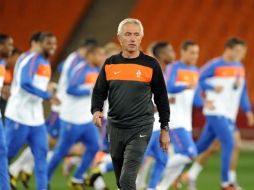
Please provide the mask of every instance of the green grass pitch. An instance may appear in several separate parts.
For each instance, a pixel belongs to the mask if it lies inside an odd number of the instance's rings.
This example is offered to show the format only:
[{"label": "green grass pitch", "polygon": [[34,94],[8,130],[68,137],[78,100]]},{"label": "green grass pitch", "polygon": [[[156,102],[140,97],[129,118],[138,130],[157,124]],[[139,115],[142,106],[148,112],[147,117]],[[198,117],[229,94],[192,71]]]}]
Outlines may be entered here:
[{"label": "green grass pitch", "polygon": [[[219,190],[220,178],[220,154],[217,154],[211,158],[208,163],[205,167],[200,176],[198,180],[197,186],[199,190]],[[238,180],[242,187],[246,190],[254,190],[254,152],[242,152],[240,156],[238,167]],[[72,190],[67,184],[69,179],[64,177],[62,174],[62,168],[59,166],[55,174],[51,183],[51,189],[54,190]],[[115,180],[112,171],[105,176],[105,180],[107,181],[108,187],[112,190],[116,190]],[[30,183],[30,190],[36,190],[34,176],[33,176]],[[24,189],[19,181],[18,186],[18,190],[22,190]],[[184,190],[187,188],[183,187],[182,189]],[[92,190],[92,187],[87,189]]]}]

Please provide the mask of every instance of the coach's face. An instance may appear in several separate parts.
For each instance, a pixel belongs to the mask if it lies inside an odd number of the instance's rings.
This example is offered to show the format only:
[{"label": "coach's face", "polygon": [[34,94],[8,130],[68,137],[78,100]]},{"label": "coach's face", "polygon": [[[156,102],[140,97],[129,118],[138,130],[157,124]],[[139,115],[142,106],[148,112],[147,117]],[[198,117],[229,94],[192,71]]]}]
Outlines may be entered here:
[{"label": "coach's face", "polygon": [[143,37],[142,35],[140,26],[136,24],[128,24],[130,23],[123,25],[121,33],[118,35],[118,39],[122,48],[123,51],[133,52],[141,50],[140,49],[140,45]]}]

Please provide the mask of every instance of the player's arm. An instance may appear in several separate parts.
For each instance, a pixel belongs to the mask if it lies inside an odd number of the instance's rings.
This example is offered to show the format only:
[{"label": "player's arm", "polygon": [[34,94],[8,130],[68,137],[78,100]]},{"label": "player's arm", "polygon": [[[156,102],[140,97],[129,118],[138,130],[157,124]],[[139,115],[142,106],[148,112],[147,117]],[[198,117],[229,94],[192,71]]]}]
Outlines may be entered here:
[{"label": "player's arm", "polygon": [[208,63],[204,65],[201,69],[199,80],[199,83],[203,91],[204,89],[204,91],[211,90],[216,90],[217,87],[216,87],[212,85],[207,82],[207,79],[214,76],[215,65],[210,63]]},{"label": "player's arm", "polygon": [[87,96],[91,94],[92,90],[92,86],[90,85],[84,84],[85,76],[83,75],[84,73],[83,68],[80,68],[80,70],[74,70],[71,74],[70,79],[68,83],[67,89],[67,93],[74,96]]},{"label": "player's arm", "polygon": [[50,92],[48,91],[44,91],[35,86],[34,82],[33,84],[33,79],[36,72],[40,64],[41,64],[40,59],[39,60],[38,57],[36,58],[25,65],[21,72],[21,88],[30,93],[36,96],[38,96],[46,100],[49,100],[51,97],[52,96]]},{"label": "player's arm", "polygon": [[251,108],[251,104],[249,99],[247,87],[246,82],[245,82],[243,90],[241,96],[240,102],[240,106],[243,110],[245,112],[248,122],[249,125],[252,126],[254,125],[254,116]]},{"label": "player's arm", "polygon": [[183,91],[187,89],[187,86],[185,85],[176,85],[177,69],[175,65],[171,65],[168,67],[172,67],[168,69],[171,71],[167,72],[167,77],[166,75],[167,81],[167,91],[172,94],[178,93]]}]

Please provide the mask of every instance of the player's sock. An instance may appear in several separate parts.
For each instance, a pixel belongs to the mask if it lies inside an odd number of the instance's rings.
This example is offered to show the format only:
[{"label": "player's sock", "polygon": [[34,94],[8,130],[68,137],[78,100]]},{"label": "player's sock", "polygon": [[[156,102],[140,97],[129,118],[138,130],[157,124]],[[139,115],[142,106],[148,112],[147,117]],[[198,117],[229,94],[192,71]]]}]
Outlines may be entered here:
[{"label": "player's sock", "polygon": [[203,168],[204,167],[197,162],[194,162],[194,163],[191,167],[188,172],[188,176],[189,180],[194,181],[196,181],[197,178],[201,171],[202,171]]},{"label": "player's sock", "polygon": [[103,174],[107,172],[107,164],[106,163],[103,163],[99,164],[98,168],[100,173]]},{"label": "player's sock", "polygon": [[236,176],[236,171],[234,170],[230,170],[229,173],[229,180],[231,184],[236,184],[237,183]]},{"label": "player's sock", "polygon": [[151,162],[145,162],[142,168],[139,172],[136,180],[136,187],[137,189],[141,189],[146,187],[146,178],[151,164],[149,163]]},{"label": "player's sock", "polygon": [[176,178],[180,175],[186,164],[191,162],[191,159],[185,155],[177,154],[170,158],[170,159],[164,172],[163,178],[162,179],[158,186],[158,190],[167,190],[173,183]]},{"label": "player's sock", "polygon": [[48,163],[51,159],[53,155],[54,151],[53,150],[49,150],[51,151],[48,151],[47,156],[47,161]]},{"label": "player's sock", "polygon": [[94,182],[93,186],[95,189],[96,190],[102,190],[106,188],[106,185],[104,180],[102,176],[99,176]]},{"label": "player's sock", "polygon": [[22,167],[22,171],[29,175],[32,175],[34,167],[34,159],[31,151],[28,152],[27,150],[26,155],[26,160]]},{"label": "player's sock", "polygon": [[11,165],[9,171],[12,176],[16,178],[17,178],[20,172],[23,168],[24,164],[27,163],[27,160],[31,160],[31,156],[33,160],[33,157],[31,151],[29,147],[27,147],[22,153],[16,161],[12,164]]}]

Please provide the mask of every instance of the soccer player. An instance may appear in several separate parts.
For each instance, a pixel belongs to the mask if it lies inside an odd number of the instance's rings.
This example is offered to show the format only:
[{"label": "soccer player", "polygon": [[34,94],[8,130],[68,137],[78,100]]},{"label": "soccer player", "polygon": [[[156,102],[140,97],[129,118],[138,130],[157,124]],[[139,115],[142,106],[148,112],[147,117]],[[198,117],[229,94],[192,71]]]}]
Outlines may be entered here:
[{"label": "soccer player", "polygon": [[[210,103],[211,110],[205,108],[205,112],[207,117],[207,123],[198,143],[197,142],[198,148],[203,148],[209,146],[209,149],[198,157],[196,161],[190,169],[186,177],[189,185],[189,188],[195,190],[196,188],[195,182],[199,173],[201,172],[202,167],[210,156],[219,145],[219,141],[222,147],[222,189],[241,189],[236,182],[236,170],[235,172],[239,152],[240,140],[240,134],[236,127],[236,119],[239,107],[239,104],[246,114],[249,125],[254,125],[254,119],[249,100],[246,85],[244,68],[240,62],[244,57],[247,49],[245,42],[238,38],[231,38],[226,43],[224,52],[222,56],[211,61],[203,67],[202,82],[207,95],[207,99]],[[221,116],[224,125],[214,126],[216,120],[218,123]],[[218,127],[228,129],[224,134],[223,131],[217,131]],[[233,139],[234,138],[236,145],[232,147]],[[217,134],[221,132],[224,136]],[[215,141],[214,139],[216,135],[217,139]],[[230,187],[231,184],[234,187]]]},{"label": "soccer player", "polygon": [[[7,149],[6,144],[6,139],[4,134],[4,130],[2,122],[1,113],[0,114],[0,166],[0,190],[9,190],[10,188],[10,182],[8,172]],[[5,70],[5,63],[4,59],[8,58],[10,56],[13,49],[13,38],[8,35],[4,34],[0,34],[0,90],[2,91],[3,84],[4,80]]]},{"label": "soccer player", "polygon": [[[16,161],[11,164],[9,168],[9,172],[11,177],[11,185],[14,190],[16,187],[17,180],[19,175],[22,171],[26,165],[26,163],[31,161],[31,159],[33,163],[33,156],[31,152],[29,147],[27,147],[22,153]],[[41,51],[40,44],[40,36],[41,32],[37,32],[33,34],[30,39],[30,49],[26,52],[20,55],[18,59],[22,59],[26,56],[31,53],[38,53]],[[16,61],[19,62],[19,60]]]},{"label": "soccer player", "polygon": [[[11,183],[14,188],[16,185],[16,181],[19,176],[22,183],[24,187],[28,188],[28,184],[34,168],[34,161],[33,156],[29,147],[27,147],[16,161],[10,166]],[[70,55],[63,64],[63,66],[60,78],[56,96],[60,103],[64,97],[67,84],[67,75],[68,71],[72,65],[74,59],[78,56],[85,56],[87,50],[86,49],[92,45],[96,44],[96,41],[93,39],[86,39],[80,46],[78,50]],[[57,139],[59,135],[60,128],[59,109],[60,105],[52,105],[52,110],[54,110],[46,121],[46,124],[49,136],[48,136],[50,148],[55,146]],[[27,53],[32,52],[36,52],[40,51],[40,32],[36,32],[38,33],[33,34],[30,40],[31,48]],[[53,151],[48,151],[47,160],[51,158]],[[78,151],[82,152],[83,148]]]},{"label": "soccer player", "polygon": [[[168,156],[161,148],[159,142],[160,129],[159,124],[159,116],[157,111],[155,114],[155,120],[153,128],[153,132],[146,151],[145,155],[145,159],[141,168],[138,175],[136,183],[137,189],[141,189],[145,188],[146,184],[146,180],[150,164],[150,161],[146,162],[148,161],[150,156],[151,157],[155,159],[155,162],[152,168],[151,176],[150,176],[149,180],[148,189],[150,190],[155,189],[156,186],[160,179],[162,175],[167,162]],[[175,53],[173,48],[172,45],[167,42],[161,41],[160,41],[153,44],[152,51],[153,56],[157,59],[162,69],[163,73],[165,73],[165,71],[166,65],[171,64],[175,59]]]},{"label": "soccer player", "polygon": [[45,123],[43,113],[42,99],[51,100],[53,104],[57,102],[55,98],[47,89],[48,83],[50,79],[51,72],[50,65],[48,61],[49,57],[54,54],[56,47],[56,37],[52,34],[48,32],[42,32],[40,35],[40,53],[35,52],[31,52],[19,58],[15,66],[14,77],[11,89],[11,95],[8,101],[5,114],[6,118],[6,136],[8,151],[8,159],[11,160],[17,153],[23,145],[27,143],[30,147],[34,156],[35,162],[35,170],[38,190],[42,190],[47,189],[46,157],[48,148]]},{"label": "soccer player", "polygon": [[82,160],[71,181],[71,186],[75,189],[80,189],[84,188],[84,180],[83,175],[89,167],[94,158],[95,155],[99,148],[98,137],[98,133],[97,129],[92,122],[92,116],[90,113],[91,97],[91,93],[99,72],[99,67],[104,60],[104,52],[101,47],[96,46],[90,48],[87,50],[86,61],[82,58],[76,59],[76,64],[70,71],[68,77],[69,77],[68,84],[66,90],[67,94],[66,99],[62,102],[60,114],[61,122],[61,129],[59,139],[55,148],[54,153],[48,165],[48,176],[49,180],[51,180],[53,172],[64,156],[66,156],[73,145],[78,142],[82,142],[86,146],[86,150],[82,157]]},{"label": "soccer player", "polygon": [[109,106],[107,130],[110,146],[110,151],[112,159],[118,187],[122,190],[132,190],[136,189],[135,183],[138,171],[151,135],[154,119],[154,107],[151,99],[153,93],[155,102],[157,106],[160,117],[161,129],[160,139],[163,150],[167,151],[169,143],[168,129],[169,115],[169,107],[167,93],[162,71],[157,61],[153,58],[144,54],[140,50],[140,46],[144,33],[142,23],[137,19],[128,18],[120,22],[117,34],[122,50],[120,54],[114,55],[107,59],[101,70],[94,89],[92,99],[92,105],[91,110],[93,114],[93,121],[98,127],[102,127],[103,109],[103,105],[108,95]]},{"label": "soccer player", "polygon": [[172,184],[176,178],[180,175],[186,164],[190,163],[197,155],[196,147],[192,137],[192,110],[193,104],[200,106],[202,105],[202,101],[198,84],[199,71],[196,65],[199,55],[199,46],[194,42],[190,40],[187,40],[182,43],[181,48],[181,56],[180,60],[166,67],[166,76],[168,93],[173,95],[175,99],[175,103],[171,105],[171,111],[172,115],[171,120],[172,129],[170,133],[170,137],[175,150],[175,154],[170,158],[166,167],[162,180],[158,186],[158,190],[167,190]]}]

